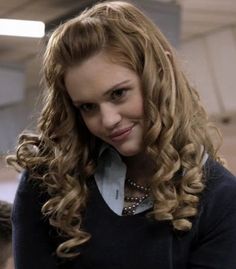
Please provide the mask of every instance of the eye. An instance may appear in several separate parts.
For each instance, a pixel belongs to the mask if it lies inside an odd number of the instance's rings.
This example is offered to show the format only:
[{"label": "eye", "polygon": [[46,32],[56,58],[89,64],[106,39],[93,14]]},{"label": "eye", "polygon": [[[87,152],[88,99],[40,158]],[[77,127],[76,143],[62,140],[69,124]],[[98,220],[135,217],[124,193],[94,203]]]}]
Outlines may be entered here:
[{"label": "eye", "polygon": [[91,112],[95,110],[96,109],[96,105],[91,103],[84,103],[86,104],[81,104],[79,107],[80,110],[85,113],[87,112]]},{"label": "eye", "polygon": [[117,89],[113,91],[112,91],[111,95],[111,99],[114,100],[118,100],[124,97],[126,94],[128,90],[129,89],[123,88],[119,89]]}]

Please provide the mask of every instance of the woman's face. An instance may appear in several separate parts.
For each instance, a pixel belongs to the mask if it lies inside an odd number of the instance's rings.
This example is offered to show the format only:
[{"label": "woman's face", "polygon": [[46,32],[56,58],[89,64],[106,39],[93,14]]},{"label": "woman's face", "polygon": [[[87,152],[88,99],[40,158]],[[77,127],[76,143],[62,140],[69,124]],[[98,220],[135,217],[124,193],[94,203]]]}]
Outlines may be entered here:
[{"label": "woman's face", "polygon": [[66,88],[74,104],[78,109],[89,131],[94,135],[114,147],[122,156],[133,156],[141,152],[143,148],[143,128],[144,124],[143,117],[143,101],[140,80],[136,73],[125,67],[110,61],[109,57],[106,53],[102,52],[90,58],[81,64],[68,70],[65,76],[65,82]]}]

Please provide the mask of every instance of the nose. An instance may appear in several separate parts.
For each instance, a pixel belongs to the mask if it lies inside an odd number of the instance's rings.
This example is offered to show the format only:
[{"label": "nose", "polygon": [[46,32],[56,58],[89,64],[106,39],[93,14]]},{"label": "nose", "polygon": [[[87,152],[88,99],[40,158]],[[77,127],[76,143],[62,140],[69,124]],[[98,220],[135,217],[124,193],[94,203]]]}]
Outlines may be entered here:
[{"label": "nose", "polygon": [[104,105],[100,107],[101,119],[102,126],[108,129],[112,129],[113,128],[121,121],[122,117],[120,112],[118,108],[112,104],[104,104]]}]

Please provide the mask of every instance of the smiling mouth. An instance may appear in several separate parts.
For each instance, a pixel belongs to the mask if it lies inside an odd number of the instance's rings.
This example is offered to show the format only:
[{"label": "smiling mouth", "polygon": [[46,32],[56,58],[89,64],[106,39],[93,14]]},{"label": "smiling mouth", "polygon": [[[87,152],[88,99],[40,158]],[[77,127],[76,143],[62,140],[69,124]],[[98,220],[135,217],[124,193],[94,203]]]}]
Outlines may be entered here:
[{"label": "smiling mouth", "polygon": [[114,142],[122,141],[123,140],[127,138],[132,131],[133,127],[134,126],[127,128],[120,131],[118,131],[112,135],[111,134],[110,139]]}]

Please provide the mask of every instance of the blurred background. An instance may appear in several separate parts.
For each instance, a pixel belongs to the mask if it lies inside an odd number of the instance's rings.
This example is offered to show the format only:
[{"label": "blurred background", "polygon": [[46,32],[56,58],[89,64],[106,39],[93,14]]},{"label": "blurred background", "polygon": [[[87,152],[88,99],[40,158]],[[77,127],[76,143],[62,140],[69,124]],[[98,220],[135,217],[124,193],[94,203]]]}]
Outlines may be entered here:
[{"label": "blurred background", "polygon": [[[178,0],[174,1],[162,0],[135,0],[130,2],[134,3],[153,19],[167,37],[176,50],[184,69],[192,84],[198,89],[205,107],[211,118],[222,131],[224,141],[220,153],[227,159],[229,169],[236,175],[236,70],[236,0]],[[33,129],[40,109],[40,97],[42,90],[40,83],[41,61],[48,34],[58,25],[68,19],[75,16],[87,7],[102,1],[82,0],[0,0],[0,19],[13,19],[41,21],[45,23],[45,36],[40,38],[18,37],[0,35],[0,199],[9,201],[13,201],[19,178],[18,174],[11,168],[7,167],[4,160],[6,154],[14,150],[19,133],[26,129]],[[0,26],[0,33],[4,27]]]}]

